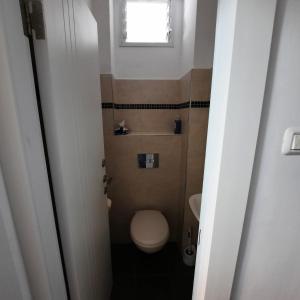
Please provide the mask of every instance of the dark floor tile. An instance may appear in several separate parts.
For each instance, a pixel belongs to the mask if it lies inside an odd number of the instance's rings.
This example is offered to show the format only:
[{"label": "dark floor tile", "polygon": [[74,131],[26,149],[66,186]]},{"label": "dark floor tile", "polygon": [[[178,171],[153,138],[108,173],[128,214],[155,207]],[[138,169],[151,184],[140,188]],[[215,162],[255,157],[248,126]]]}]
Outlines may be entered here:
[{"label": "dark floor tile", "polygon": [[172,300],[191,300],[192,298],[193,283],[194,277],[194,268],[192,267],[188,267],[183,264],[184,265],[179,265],[179,268],[177,268],[176,272],[173,273],[171,280],[173,282],[172,295]]},{"label": "dark floor tile", "polygon": [[171,294],[170,282],[168,277],[166,276],[156,276],[152,277],[139,277],[137,280],[137,286],[136,295],[137,299],[150,300],[162,300],[171,299],[172,295]]},{"label": "dark floor tile", "polygon": [[134,246],[130,244],[131,245],[114,245],[111,247],[112,261],[112,266],[113,274],[120,273],[134,273],[134,262],[136,258],[137,252],[137,251]]},{"label": "dark floor tile", "polygon": [[120,274],[113,274],[113,285],[111,297],[111,300],[123,300],[130,299],[135,300],[136,290],[136,278],[131,274],[121,273],[123,274],[118,273]]},{"label": "dark floor tile", "polygon": [[189,277],[183,277],[176,281],[174,281],[174,285],[172,291],[172,300],[191,300],[192,298],[193,284],[193,280]]},{"label": "dark floor tile", "polygon": [[162,253],[148,254],[140,253],[137,258],[135,265],[135,271],[138,277],[139,276],[145,276],[149,275],[153,276],[158,275],[168,275],[170,272],[171,267],[171,263],[169,259]]},{"label": "dark floor tile", "polygon": [[137,300],[136,295],[136,290],[135,288],[127,287],[122,287],[116,286],[118,287],[113,287],[113,288],[110,300]]},{"label": "dark floor tile", "polygon": [[181,275],[179,276],[183,276],[193,278],[194,276],[194,267],[188,266],[185,265],[182,260],[177,263],[175,273]]},{"label": "dark floor tile", "polygon": [[136,249],[133,244],[127,245],[112,245],[112,252],[113,276],[114,283],[111,300],[128,300],[162,300],[190,300],[192,295],[194,268],[185,266],[175,243],[170,243],[160,252],[153,254],[146,254]]}]

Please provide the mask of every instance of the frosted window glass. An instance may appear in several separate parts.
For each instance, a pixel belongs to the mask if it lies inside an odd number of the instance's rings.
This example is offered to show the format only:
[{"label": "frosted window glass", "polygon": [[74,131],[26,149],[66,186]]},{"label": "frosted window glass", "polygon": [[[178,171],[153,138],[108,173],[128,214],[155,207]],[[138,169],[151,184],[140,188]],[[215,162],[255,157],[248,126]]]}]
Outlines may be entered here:
[{"label": "frosted window glass", "polygon": [[131,0],[126,0],[125,16],[126,20],[125,25],[125,42],[130,43],[169,43],[169,34],[170,30],[169,23],[169,12],[170,10],[169,1],[165,0],[155,1],[148,0],[143,1]]}]

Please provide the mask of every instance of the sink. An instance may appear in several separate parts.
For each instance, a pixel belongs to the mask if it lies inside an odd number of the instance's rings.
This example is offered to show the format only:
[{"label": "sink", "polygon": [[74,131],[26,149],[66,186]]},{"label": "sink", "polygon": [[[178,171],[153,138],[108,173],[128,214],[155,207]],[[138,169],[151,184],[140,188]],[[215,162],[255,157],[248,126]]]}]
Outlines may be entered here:
[{"label": "sink", "polygon": [[200,210],[201,200],[202,194],[193,194],[189,199],[189,203],[191,210],[193,213],[196,219],[199,221],[200,215]]}]

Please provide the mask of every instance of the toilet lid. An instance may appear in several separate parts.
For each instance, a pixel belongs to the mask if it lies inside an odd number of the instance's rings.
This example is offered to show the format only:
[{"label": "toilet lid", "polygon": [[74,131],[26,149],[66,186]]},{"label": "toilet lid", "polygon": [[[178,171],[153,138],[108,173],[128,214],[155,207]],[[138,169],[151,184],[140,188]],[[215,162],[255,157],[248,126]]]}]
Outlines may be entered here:
[{"label": "toilet lid", "polygon": [[131,234],[132,238],[141,244],[146,245],[152,245],[157,244],[168,238],[169,234],[169,227],[166,219],[163,214],[159,211],[151,210],[144,210],[136,213],[133,218],[131,224]]}]

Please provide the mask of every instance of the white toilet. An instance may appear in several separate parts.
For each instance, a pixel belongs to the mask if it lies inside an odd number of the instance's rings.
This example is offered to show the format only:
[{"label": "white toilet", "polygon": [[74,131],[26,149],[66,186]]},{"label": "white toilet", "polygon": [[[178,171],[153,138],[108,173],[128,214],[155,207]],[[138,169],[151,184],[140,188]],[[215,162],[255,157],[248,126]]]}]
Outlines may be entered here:
[{"label": "white toilet", "polygon": [[146,253],[153,253],[157,252],[162,249],[167,242],[169,237],[169,226],[167,221],[164,215],[160,211],[154,210],[140,210],[142,211],[137,211],[131,221],[130,231],[131,237],[137,248]]}]

